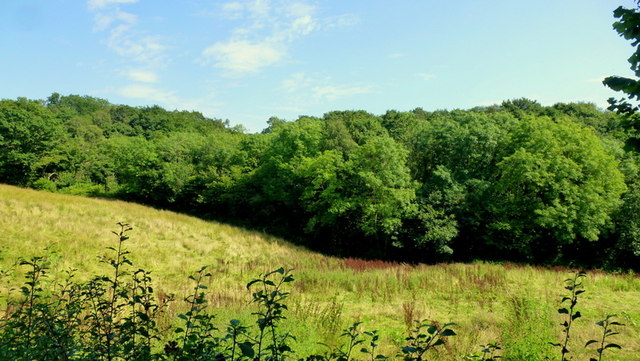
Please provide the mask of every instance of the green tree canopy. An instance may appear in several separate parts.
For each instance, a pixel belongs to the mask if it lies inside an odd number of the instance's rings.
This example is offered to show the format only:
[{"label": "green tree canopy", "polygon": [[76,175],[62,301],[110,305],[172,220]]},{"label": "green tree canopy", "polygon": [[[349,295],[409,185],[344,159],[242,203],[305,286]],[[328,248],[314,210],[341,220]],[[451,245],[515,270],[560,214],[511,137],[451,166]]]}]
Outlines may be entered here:
[{"label": "green tree canopy", "polygon": [[619,171],[617,161],[608,153],[592,130],[568,120],[553,120],[543,117],[526,119],[515,125],[502,149],[495,180],[489,190],[488,219],[488,239],[491,244],[501,249],[518,251],[525,255],[536,254],[534,247],[541,247],[554,252],[564,245],[573,243],[578,237],[595,242],[609,221],[612,214],[621,203],[620,196],[626,189],[623,174]]},{"label": "green tree canopy", "polygon": [[37,177],[47,172],[47,166],[51,163],[56,163],[54,147],[62,140],[64,132],[59,120],[52,115],[50,111],[38,102],[21,98],[15,101],[11,100],[0,100],[0,182],[22,185],[27,185]]}]

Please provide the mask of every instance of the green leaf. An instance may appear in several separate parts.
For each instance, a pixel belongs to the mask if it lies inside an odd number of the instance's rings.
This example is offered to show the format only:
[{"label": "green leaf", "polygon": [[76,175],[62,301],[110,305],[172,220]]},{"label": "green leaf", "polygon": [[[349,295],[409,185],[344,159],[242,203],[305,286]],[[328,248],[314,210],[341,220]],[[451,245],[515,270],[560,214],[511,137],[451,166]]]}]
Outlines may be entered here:
[{"label": "green leaf", "polygon": [[253,344],[250,342],[245,342],[237,344],[239,347],[243,356],[253,359],[255,353],[253,349]]},{"label": "green leaf", "polygon": [[579,311],[577,312],[572,316],[572,320],[574,320],[581,317],[581,313]]},{"label": "green leaf", "polygon": [[622,347],[620,345],[612,343],[608,344],[604,347],[604,349],[613,348],[621,349]]},{"label": "green leaf", "polygon": [[409,346],[406,346],[402,347],[402,352],[405,353],[412,353],[416,352],[416,348]]},{"label": "green leaf", "polygon": [[454,336],[457,334],[452,330],[450,329],[446,329],[442,331],[440,335],[443,336]]},{"label": "green leaf", "polygon": [[589,346],[589,345],[597,342],[597,340],[590,340],[586,342],[584,346],[585,347]]}]

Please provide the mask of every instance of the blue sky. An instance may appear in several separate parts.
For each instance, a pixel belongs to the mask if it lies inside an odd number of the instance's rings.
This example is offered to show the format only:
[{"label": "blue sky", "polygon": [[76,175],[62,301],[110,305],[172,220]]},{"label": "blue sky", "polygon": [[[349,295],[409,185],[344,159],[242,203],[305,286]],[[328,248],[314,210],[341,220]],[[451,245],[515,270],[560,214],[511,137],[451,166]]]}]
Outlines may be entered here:
[{"label": "blue sky", "polygon": [[140,106],[157,104],[170,110],[197,110],[210,117],[230,120],[231,124],[242,124],[251,132],[263,129],[270,115],[294,121],[299,115],[319,115],[332,110],[363,109],[378,115],[390,109],[409,110],[420,107],[426,110],[466,108],[497,103],[507,99],[527,97],[548,106],[556,102],[589,101],[605,107],[607,98],[616,94],[600,84],[603,77],[610,75],[632,76],[626,60],[632,53],[631,45],[612,30],[612,11],[618,6],[634,7],[634,1],[588,0],[455,0],[383,0],[248,0],[228,1],[180,0],[6,0],[0,2],[0,98],[45,98],[52,93],[89,95],[107,99],[113,103]]}]

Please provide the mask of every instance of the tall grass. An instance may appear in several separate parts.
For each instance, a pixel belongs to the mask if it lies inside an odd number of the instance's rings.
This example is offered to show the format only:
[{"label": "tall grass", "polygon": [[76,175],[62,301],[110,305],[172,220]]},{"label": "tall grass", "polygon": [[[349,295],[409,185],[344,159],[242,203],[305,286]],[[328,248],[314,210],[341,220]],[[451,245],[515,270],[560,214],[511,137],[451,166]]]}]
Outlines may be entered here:
[{"label": "tall grass", "polygon": [[[560,285],[567,276],[568,269],[550,269],[523,265],[478,263],[468,264],[412,265],[328,257],[301,249],[273,236],[124,202],[92,199],[0,186],[0,271],[6,273],[0,291],[0,311],[7,312],[7,290],[19,286],[25,274],[23,268],[10,267],[19,256],[25,259],[48,252],[53,255],[47,270],[52,279],[63,280],[67,269],[76,268],[75,280],[86,281],[103,271],[95,256],[105,254],[105,248],[114,244],[109,234],[115,220],[128,220],[134,229],[128,245],[131,261],[139,267],[151,271],[154,279],[154,295],[161,299],[171,294],[186,295],[192,286],[183,280],[194,270],[204,265],[215,276],[202,282],[207,287],[206,300],[219,317],[249,322],[256,307],[249,302],[252,293],[243,286],[247,280],[281,266],[294,271],[296,276],[288,301],[290,312],[281,325],[283,331],[299,336],[296,344],[301,353],[318,353],[325,349],[317,341],[336,346],[340,343],[340,332],[356,319],[379,330],[381,335],[376,353],[393,354],[405,340],[410,319],[455,321],[458,335],[449,341],[447,351],[435,355],[442,360],[477,352],[478,346],[498,341],[504,350],[504,359],[518,360],[535,359],[556,353],[548,342],[558,342],[562,335],[559,326],[562,318],[555,311],[563,294]],[[582,315],[571,332],[571,350],[575,359],[589,359],[595,350],[582,347],[587,340],[598,339],[602,328],[596,324],[608,314],[616,314],[624,326],[615,341],[625,347],[621,350],[606,350],[618,360],[640,360],[640,279],[636,275],[590,272],[580,306]],[[167,306],[163,317],[170,320],[185,311],[183,302],[175,302]]]}]

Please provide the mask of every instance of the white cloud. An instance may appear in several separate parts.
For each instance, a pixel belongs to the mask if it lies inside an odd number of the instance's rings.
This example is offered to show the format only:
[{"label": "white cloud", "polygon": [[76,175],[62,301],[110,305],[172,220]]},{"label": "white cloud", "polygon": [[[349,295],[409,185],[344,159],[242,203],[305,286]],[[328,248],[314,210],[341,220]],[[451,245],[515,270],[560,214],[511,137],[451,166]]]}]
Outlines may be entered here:
[{"label": "white cloud", "polygon": [[95,13],[94,18],[94,31],[108,31],[107,45],[119,55],[125,57],[142,64],[146,67],[158,66],[164,58],[165,47],[158,36],[150,36],[137,29],[138,17],[134,14],[120,10],[120,7],[112,8],[108,7],[109,5],[134,3],[138,0],[88,0],[88,6]]},{"label": "white cloud", "polygon": [[133,80],[138,82],[149,83],[156,83],[159,77],[158,77],[157,73],[147,70],[137,69],[135,70],[131,70],[126,73],[126,76]]},{"label": "white cloud", "polygon": [[361,21],[359,17],[355,15],[351,14],[345,14],[343,15],[335,16],[324,19],[322,23],[322,28],[326,28],[349,27],[357,25]]},{"label": "white cloud", "polygon": [[243,10],[244,10],[244,6],[242,3],[238,2],[230,2],[228,3],[222,4],[222,7],[223,11],[228,12],[239,12]]},{"label": "white cloud", "polygon": [[220,107],[224,105],[224,103],[217,101],[212,94],[207,95],[197,98],[187,99],[177,96],[175,92],[164,90],[160,88],[144,84],[130,84],[119,89],[118,92],[121,96],[134,99],[142,99],[147,103],[151,103],[159,105],[167,109],[190,110],[197,110],[201,112],[206,116],[211,117],[215,117],[218,112]]},{"label": "white cloud", "polygon": [[293,73],[288,79],[283,80],[281,84],[281,88],[288,93],[294,93],[299,92],[311,86],[316,80],[307,76],[304,72]]},{"label": "white cloud", "polygon": [[256,72],[267,66],[274,64],[281,60],[284,56],[285,52],[281,45],[276,43],[272,44],[268,42],[256,43],[252,43],[246,40],[233,40],[226,42],[222,42],[216,43],[203,51],[203,55],[208,58],[213,58],[216,62],[216,66],[230,71],[231,76],[249,72]]},{"label": "white cloud", "polygon": [[244,10],[244,6],[242,3],[238,2],[229,2],[231,3],[226,3],[222,5],[222,8],[224,15],[231,19],[240,19]]},{"label": "white cloud", "polygon": [[149,36],[141,37],[133,35],[129,24],[123,24],[114,28],[111,32],[107,42],[108,46],[118,54],[149,66],[157,65],[161,62],[163,58],[165,47],[160,41],[159,37]]},{"label": "white cloud", "polygon": [[246,7],[254,18],[263,18],[268,17],[271,9],[270,2],[269,0],[255,0],[248,3]]},{"label": "white cloud", "polygon": [[204,63],[208,63],[224,70],[226,75],[238,76],[248,73],[255,73],[266,67],[279,63],[287,57],[290,44],[301,37],[308,35],[317,28],[317,22],[314,17],[315,7],[303,2],[291,2],[274,4],[269,0],[255,0],[247,2],[229,2],[222,5],[223,12],[228,18],[245,22],[233,30],[229,39],[214,43],[202,51]]},{"label": "white cloud", "polygon": [[110,6],[110,5],[119,4],[135,3],[139,0],[88,0],[87,4],[89,8],[93,10],[102,8]]},{"label": "white cloud", "polygon": [[334,100],[341,98],[348,97],[356,95],[364,94],[368,94],[372,92],[372,88],[359,86],[349,87],[341,86],[328,85],[324,86],[320,86],[312,88],[314,97],[321,99]]},{"label": "white cloud", "polygon": [[221,6],[224,15],[233,20],[245,17],[256,19],[263,19],[269,17],[271,9],[270,0],[255,0],[251,1],[243,1],[245,2],[236,1],[224,3]]},{"label": "white cloud", "polygon": [[307,35],[315,29],[316,25],[312,17],[308,15],[299,17],[294,20],[288,32],[290,39],[293,40],[297,37]]},{"label": "white cloud", "polygon": [[417,73],[416,76],[426,81],[430,80],[434,78],[435,78],[435,76],[434,74],[426,73]]},{"label": "white cloud", "polygon": [[298,17],[312,16],[316,9],[314,6],[304,3],[291,3],[286,6],[285,11],[289,17],[300,18]]},{"label": "white cloud", "polygon": [[135,98],[149,100],[156,102],[165,104],[170,103],[174,103],[178,100],[173,92],[165,91],[148,85],[138,84],[131,84],[120,89],[119,92],[122,96],[129,98]]},{"label": "white cloud", "polygon": [[137,22],[137,16],[133,14],[121,11],[119,9],[112,13],[106,13],[98,12],[94,17],[94,21],[95,23],[93,31],[101,31],[107,29],[112,23],[116,21],[120,21],[131,26]]},{"label": "white cloud", "polygon": [[358,86],[336,85],[330,77],[311,76],[301,72],[297,72],[281,82],[280,89],[289,94],[293,103],[297,103],[308,102],[310,98],[319,101],[331,101],[342,98],[363,94],[368,94],[373,92],[373,86]]}]

